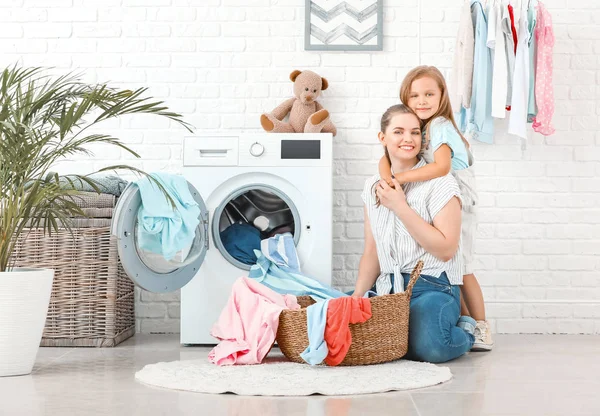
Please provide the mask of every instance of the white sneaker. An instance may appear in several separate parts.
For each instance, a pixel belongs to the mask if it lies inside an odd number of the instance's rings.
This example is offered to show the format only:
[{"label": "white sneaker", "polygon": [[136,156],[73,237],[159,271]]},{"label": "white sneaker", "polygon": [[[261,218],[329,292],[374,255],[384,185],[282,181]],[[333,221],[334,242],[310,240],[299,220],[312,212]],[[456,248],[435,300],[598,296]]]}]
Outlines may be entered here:
[{"label": "white sneaker", "polygon": [[477,321],[477,323],[474,332],[475,341],[470,351],[491,351],[494,345],[490,328],[488,321]]}]

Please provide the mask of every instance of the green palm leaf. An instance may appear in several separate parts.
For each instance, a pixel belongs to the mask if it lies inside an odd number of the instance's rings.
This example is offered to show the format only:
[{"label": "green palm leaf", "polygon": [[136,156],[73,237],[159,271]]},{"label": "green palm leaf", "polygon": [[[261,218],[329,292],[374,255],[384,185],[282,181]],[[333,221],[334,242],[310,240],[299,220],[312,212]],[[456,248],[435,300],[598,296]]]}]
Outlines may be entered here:
[{"label": "green palm leaf", "polygon": [[[42,228],[48,233],[56,232],[61,227],[71,230],[69,218],[84,215],[74,200],[78,194],[78,184],[87,183],[99,193],[99,188],[88,175],[70,175],[63,177],[51,172],[52,166],[68,157],[91,154],[88,146],[99,143],[120,148],[136,157],[140,156],[116,137],[110,135],[86,132],[89,128],[107,120],[127,114],[150,114],[168,118],[178,123],[191,132],[191,126],[182,120],[182,115],[170,111],[164,102],[154,100],[146,95],[148,89],[124,90],[112,88],[105,84],[92,85],[81,82],[78,75],[73,73],[53,78],[47,75],[42,68],[21,68],[15,66],[4,69],[0,74],[0,272],[10,267],[10,260],[16,245],[17,238],[29,228]],[[147,175],[142,171],[127,165],[108,166],[100,171],[115,170],[125,170],[141,175]],[[151,178],[165,194],[165,189],[156,181]]]}]

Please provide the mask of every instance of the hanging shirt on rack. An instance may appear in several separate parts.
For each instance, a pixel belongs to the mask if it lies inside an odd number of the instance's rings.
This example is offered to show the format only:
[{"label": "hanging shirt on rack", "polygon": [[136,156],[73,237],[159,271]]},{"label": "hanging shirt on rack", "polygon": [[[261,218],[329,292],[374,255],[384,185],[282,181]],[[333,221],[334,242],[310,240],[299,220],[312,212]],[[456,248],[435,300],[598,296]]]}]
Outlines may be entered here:
[{"label": "hanging shirt on rack", "polygon": [[[518,36],[520,24],[520,11],[522,7],[522,1],[520,0],[509,0],[509,4],[512,6],[513,10],[513,20],[517,36]],[[522,0],[526,2],[529,0]]]},{"label": "hanging shirt on rack", "polygon": [[491,116],[492,72],[492,57],[490,51],[487,46],[487,32],[488,30],[487,21],[482,3],[478,0],[471,0],[471,8],[473,23],[475,31],[474,66],[471,105],[469,109],[461,108],[458,116],[459,128],[468,136],[473,139],[487,143],[492,143],[494,129],[493,120]]},{"label": "hanging shirt on rack", "polygon": [[518,40],[518,35],[517,28],[518,26],[515,21],[515,14],[513,6],[509,3],[508,8],[508,10],[510,18],[511,30],[513,38],[514,50],[516,56]]},{"label": "hanging shirt on rack", "polygon": [[537,114],[537,105],[535,99],[535,60],[537,43],[535,39],[535,30],[537,22],[537,16],[536,14],[537,0],[530,0],[527,14],[529,29],[529,72],[530,76],[529,87],[528,110],[528,123],[532,123],[534,118]]},{"label": "hanging shirt on rack", "polygon": [[488,28],[486,42],[489,49],[494,49],[496,41],[496,25],[497,27],[496,20],[496,0],[490,0],[485,3],[486,8],[485,13],[487,17]]},{"label": "hanging shirt on rack", "polygon": [[507,95],[505,99],[506,110],[510,110],[510,107],[512,99],[512,89],[515,60],[515,43],[512,28],[512,22],[509,11],[507,0],[503,0],[501,9],[502,13],[501,24],[505,42],[505,52],[507,64]]},{"label": "hanging shirt on rack", "polygon": [[505,118],[508,89],[508,78],[506,46],[505,37],[502,26],[502,4],[501,0],[494,0],[490,6],[488,14],[488,32],[487,45],[493,52],[492,91],[492,108],[491,112],[493,118]]},{"label": "hanging shirt on rack", "polygon": [[551,16],[543,4],[538,1],[537,25],[535,33],[537,44],[537,57],[536,78],[535,95],[538,108],[538,113],[533,123],[533,130],[547,136],[553,134],[555,130],[551,123],[554,110],[554,102],[552,81],[553,61],[552,53],[554,42],[554,37]]},{"label": "hanging shirt on rack", "polygon": [[527,139],[527,118],[528,108],[530,72],[529,59],[529,38],[527,16],[527,11],[523,8],[520,12],[521,15],[520,20],[521,24],[519,29],[517,50],[512,97],[511,112],[508,129],[508,133],[516,135],[524,139]]},{"label": "hanging shirt on rack", "polygon": [[461,13],[459,26],[454,55],[454,59],[450,81],[450,97],[451,105],[454,111],[458,111],[460,107],[469,108],[470,106],[472,90],[474,45],[474,33],[473,22],[471,16],[470,0],[465,0]]}]

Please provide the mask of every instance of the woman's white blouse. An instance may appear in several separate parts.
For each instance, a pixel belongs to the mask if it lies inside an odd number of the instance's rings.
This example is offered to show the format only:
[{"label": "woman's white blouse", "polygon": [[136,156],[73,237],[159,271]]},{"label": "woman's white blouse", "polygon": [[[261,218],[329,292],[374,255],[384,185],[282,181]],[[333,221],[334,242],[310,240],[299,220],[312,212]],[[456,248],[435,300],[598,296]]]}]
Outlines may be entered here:
[{"label": "woman's white blouse", "polygon": [[[380,181],[380,175],[375,175],[366,181],[362,196],[370,222],[372,231],[376,244],[381,273],[376,282],[377,294],[390,294],[392,287],[390,274],[394,273],[394,293],[403,292],[403,281],[401,273],[410,273],[420,259],[425,263],[422,274],[437,277],[446,271],[450,284],[462,285],[462,257],[459,248],[454,256],[450,261],[444,262],[424,250],[409,233],[400,219],[391,211],[382,205],[376,207],[375,186]],[[409,206],[429,224],[433,224],[433,219],[454,196],[460,198],[460,191],[456,180],[449,174],[445,176],[422,182],[407,183],[403,187]],[[413,169],[423,167],[426,163],[422,158]]]}]

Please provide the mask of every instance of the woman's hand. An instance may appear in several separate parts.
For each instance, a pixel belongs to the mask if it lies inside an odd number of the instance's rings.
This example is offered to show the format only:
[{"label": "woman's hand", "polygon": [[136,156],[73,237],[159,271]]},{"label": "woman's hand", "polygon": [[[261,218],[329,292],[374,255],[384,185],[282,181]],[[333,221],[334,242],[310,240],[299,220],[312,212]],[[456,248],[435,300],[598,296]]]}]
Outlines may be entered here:
[{"label": "woman's hand", "polygon": [[390,187],[385,180],[380,180],[376,190],[377,197],[379,198],[380,204],[393,211],[400,206],[406,203],[406,197],[404,192],[401,186],[395,178],[393,178],[392,181],[394,185],[394,188]]}]

